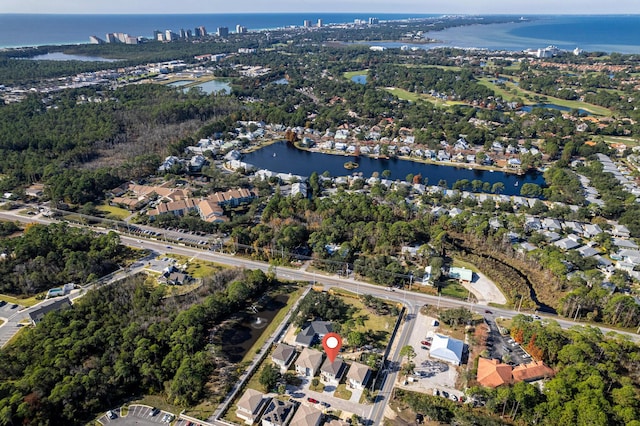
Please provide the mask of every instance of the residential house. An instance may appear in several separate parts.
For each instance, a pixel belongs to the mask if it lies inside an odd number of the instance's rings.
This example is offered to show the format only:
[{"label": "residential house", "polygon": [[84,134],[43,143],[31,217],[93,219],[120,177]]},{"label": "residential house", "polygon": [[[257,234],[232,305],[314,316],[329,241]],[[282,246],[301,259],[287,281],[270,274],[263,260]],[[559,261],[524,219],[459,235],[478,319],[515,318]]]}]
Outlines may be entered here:
[{"label": "residential house", "polygon": [[352,362],[346,376],[347,380],[347,383],[350,388],[361,389],[365,388],[371,376],[371,371],[368,366],[356,362]]},{"label": "residential house", "polygon": [[271,398],[256,390],[248,388],[238,401],[237,403],[236,416],[244,421],[246,425],[251,425],[257,422],[267,406]]},{"label": "residential house", "polygon": [[274,350],[271,356],[272,361],[280,368],[281,373],[285,373],[289,367],[293,360],[296,354],[295,348],[291,346],[284,343],[280,343]]},{"label": "residential house", "polygon": [[586,246],[582,246],[575,250],[581,255],[581,256],[587,258],[587,257],[591,257],[596,255],[600,252],[592,247],[585,245]]},{"label": "residential house", "polygon": [[71,300],[67,297],[59,299],[55,299],[50,303],[42,304],[36,309],[28,313],[29,318],[33,325],[35,325],[39,323],[47,313],[64,309],[71,307]]},{"label": "residential house", "polygon": [[629,249],[633,249],[635,250],[639,248],[637,244],[630,240],[614,237],[612,239],[612,243],[614,246]]},{"label": "residential house", "polygon": [[296,372],[306,377],[314,377],[318,372],[323,363],[324,355],[323,353],[317,350],[308,348],[303,349],[300,355],[294,363]]},{"label": "residential house", "polygon": [[206,158],[202,155],[200,154],[196,154],[198,155],[195,155],[190,159],[188,164],[188,168],[190,172],[200,172],[204,166],[207,162]]},{"label": "residential house", "polygon": [[473,271],[466,268],[456,267],[451,267],[448,274],[450,278],[458,279],[460,282],[471,283],[473,279]]},{"label": "residential house", "polygon": [[172,168],[180,163],[180,159],[178,157],[172,156],[168,156],[158,168],[159,173],[160,172],[166,172],[172,169]]},{"label": "residential house", "polygon": [[165,214],[171,214],[177,216],[183,216],[187,214],[192,211],[197,211],[197,206],[196,201],[192,199],[185,199],[166,203],[162,202],[158,204],[156,208],[148,211],[147,214],[153,221],[157,216]]},{"label": "residential house", "polygon": [[583,227],[583,235],[587,238],[592,238],[599,234],[603,232],[601,228],[596,224],[584,224]]},{"label": "residential house", "polygon": [[322,423],[323,416],[321,411],[316,408],[305,405],[301,405],[297,410],[288,426],[320,426]]},{"label": "residential house", "polygon": [[307,327],[303,328],[300,332],[296,337],[295,341],[296,345],[306,347],[312,346],[315,342],[321,340],[325,335],[333,330],[331,322],[327,321],[312,321]]},{"label": "residential house", "polygon": [[569,238],[565,238],[552,243],[556,246],[564,250],[568,250],[573,249],[580,246],[580,244],[574,240]]},{"label": "residential house", "polygon": [[261,419],[262,426],[286,426],[291,420],[295,411],[297,403],[292,401],[283,401],[279,399],[273,398],[269,403]]},{"label": "residential house", "polygon": [[339,383],[346,369],[347,365],[342,358],[337,358],[332,362],[327,358],[324,362],[320,369],[320,376],[322,380],[326,383],[336,385]]},{"label": "residential house", "polygon": [[630,232],[626,226],[618,224],[616,224],[611,228],[610,232],[614,237],[618,237],[629,238],[630,236]]},{"label": "residential house", "polygon": [[513,379],[512,376],[512,368],[510,365],[501,363],[496,359],[488,359],[480,357],[478,360],[477,375],[477,380],[482,386],[494,388],[506,384],[511,384]]},{"label": "residential house", "polygon": [[541,222],[543,228],[552,231],[558,231],[562,229],[562,226],[559,220],[552,218],[544,218]]}]

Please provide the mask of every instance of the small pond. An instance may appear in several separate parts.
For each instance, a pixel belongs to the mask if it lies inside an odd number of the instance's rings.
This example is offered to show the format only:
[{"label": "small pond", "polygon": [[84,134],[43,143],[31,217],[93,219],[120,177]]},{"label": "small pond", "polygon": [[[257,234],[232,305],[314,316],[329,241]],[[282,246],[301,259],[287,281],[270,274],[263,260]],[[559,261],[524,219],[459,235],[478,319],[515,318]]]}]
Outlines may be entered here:
[{"label": "small pond", "polygon": [[352,81],[359,84],[366,84],[367,80],[367,76],[366,74],[363,74],[359,75],[355,75],[351,77],[351,81]]},{"label": "small pond", "polygon": [[218,337],[219,341],[222,345],[222,351],[232,363],[240,362],[255,343],[280,310],[285,307],[289,296],[285,294],[281,294],[272,298],[267,296],[265,297],[266,301],[262,304],[253,305],[258,309],[248,309],[247,311],[238,313],[230,326],[226,327]]}]

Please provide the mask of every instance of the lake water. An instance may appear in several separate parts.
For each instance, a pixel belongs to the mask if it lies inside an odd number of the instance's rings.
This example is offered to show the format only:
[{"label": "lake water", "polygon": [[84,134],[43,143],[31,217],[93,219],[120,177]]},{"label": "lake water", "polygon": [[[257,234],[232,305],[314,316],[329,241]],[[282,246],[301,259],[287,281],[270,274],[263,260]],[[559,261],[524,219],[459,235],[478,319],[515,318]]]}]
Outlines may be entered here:
[{"label": "lake water", "polygon": [[167,86],[176,87],[180,87],[194,82],[191,80],[178,80],[180,81],[175,81],[168,84],[167,85]]},{"label": "lake water", "polygon": [[220,80],[212,80],[190,87],[199,87],[204,93],[208,94],[220,92],[224,92],[226,94],[230,94],[232,89],[229,82],[224,81]]},{"label": "lake water", "polygon": [[[503,182],[505,186],[503,194],[510,195],[518,195],[523,183],[533,183],[543,186],[545,182],[541,173],[534,172],[523,175],[518,175],[500,172],[492,172],[432,164],[427,164],[401,159],[376,159],[371,157],[361,156],[356,158],[352,156],[326,154],[301,150],[285,142],[278,142],[245,155],[242,161],[249,163],[259,168],[281,173],[291,173],[295,175],[310,176],[314,171],[320,174],[327,170],[332,176],[347,176],[353,173],[362,173],[363,178],[370,178],[375,171],[380,174],[385,170],[389,170],[391,174],[389,179],[396,180],[404,180],[408,174],[421,174],[423,178],[428,178],[428,185],[437,185],[440,180],[445,180],[450,188],[458,180],[467,179],[471,181],[476,179],[493,184],[497,182]],[[346,170],[343,164],[348,161],[356,161],[360,166],[354,170]]]},{"label": "lake water", "polygon": [[367,75],[365,74],[361,74],[363,75],[356,75],[352,76],[351,80],[356,83],[365,85],[367,81]]},{"label": "lake water", "polygon": [[35,60],[64,61],[68,61],[75,60],[73,61],[94,62],[116,62],[120,59],[111,59],[99,57],[91,56],[75,55],[58,52],[46,53],[48,54],[38,55],[28,59]]},{"label": "lake water", "polygon": [[[549,103],[544,103],[546,104],[526,105],[521,108],[522,111],[531,112],[535,108],[543,108],[559,110],[564,112],[568,112],[573,109],[568,107]],[[583,109],[578,109],[579,114],[592,115],[590,112]]]}]

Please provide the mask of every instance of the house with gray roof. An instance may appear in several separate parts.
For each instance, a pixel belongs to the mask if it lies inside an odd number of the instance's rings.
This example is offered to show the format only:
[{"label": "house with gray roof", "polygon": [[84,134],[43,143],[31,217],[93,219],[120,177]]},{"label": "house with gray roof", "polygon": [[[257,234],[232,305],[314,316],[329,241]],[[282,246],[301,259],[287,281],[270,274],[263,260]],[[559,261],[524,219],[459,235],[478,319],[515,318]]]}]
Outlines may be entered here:
[{"label": "house with gray roof", "polygon": [[612,244],[617,247],[620,247],[630,249],[637,249],[639,248],[637,244],[636,244],[631,240],[616,237],[612,237]]},{"label": "house with gray roof", "polygon": [[286,426],[291,420],[294,414],[296,407],[298,404],[290,400],[288,401],[283,401],[279,399],[273,398],[262,416],[261,422],[262,426]]},{"label": "house with gray roof", "polygon": [[320,377],[325,383],[337,385],[340,381],[346,369],[347,365],[342,358],[337,358],[332,362],[327,358],[320,369]]},{"label": "house with gray roof", "polygon": [[53,301],[49,303],[44,303],[34,310],[29,312],[29,318],[33,325],[38,324],[44,317],[47,313],[64,309],[72,307],[69,297],[65,297],[60,299],[53,299]]},{"label": "house with gray roof", "polygon": [[295,341],[296,345],[304,347],[308,347],[313,345],[317,341],[322,339],[325,335],[333,330],[331,322],[327,321],[312,321],[309,325],[301,330],[296,337]]},{"label": "house with gray roof", "polygon": [[564,238],[553,243],[553,244],[561,249],[566,250],[574,249],[575,248],[580,246],[581,245],[574,240],[569,238]]},{"label": "house with gray roof", "polygon": [[280,343],[274,350],[271,356],[272,361],[280,368],[281,373],[286,372],[295,357],[296,352],[294,347],[283,343]]},{"label": "house with gray roof", "polygon": [[583,232],[585,237],[590,238],[595,236],[603,232],[601,228],[596,224],[584,224],[583,228],[584,230]]},{"label": "house with gray roof", "polygon": [[590,257],[594,256],[600,252],[592,247],[585,245],[586,246],[582,246],[575,250],[583,257]]},{"label": "house with gray roof", "polygon": [[551,243],[557,241],[561,239],[561,237],[558,233],[551,231],[544,231],[542,233],[547,241]]},{"label": "house with gray roof", "polygon": [[544,218],[541,223],[542,223],[543,228],[544,228],[551,231],[561,230],[562,228],[560,221],[556,219],[550,218]]}]

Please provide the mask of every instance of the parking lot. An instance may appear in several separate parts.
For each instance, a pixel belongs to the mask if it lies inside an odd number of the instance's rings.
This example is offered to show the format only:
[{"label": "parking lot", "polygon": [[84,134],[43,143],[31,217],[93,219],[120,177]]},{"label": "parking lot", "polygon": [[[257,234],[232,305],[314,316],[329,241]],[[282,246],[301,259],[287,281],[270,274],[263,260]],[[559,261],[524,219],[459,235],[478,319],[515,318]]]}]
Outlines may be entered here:
[{"label": "parking lot", "polygon": [[413,380],[402,387],[422,392],[429,392],[434,389],[446,389],[450,394],[463,393],[455,390],[455,385],[458,375],[456,367],[439,360],[429,358],[429,346],[421,343],[432,337],[438,330],[439,325],[433,326],[435,318],[419,314],[416,317],[416,322],[408,344],[412,346],[416,353],[416,357],[412,360],[415,365]]},{"label": "parking lot", "polygon": [[490,358],[500,359],[504,362],[507,362],[516,365],[531,362],[531,356],[525,352],[523,348],[509,336],[505,336],[501,335],[495,322],[491,320],[485,320],[490,330],[487,340],[487,349],[490,354]]},{"label": "parking lot", "polygon": [[115,409],[111,410],[118,416],[112,419],[106,413],[98,419],[101,424],[106,425],[128,425],[151,426],[161,424],[170,424],[170,421],[167,420],[167,416],[174,414],[159,410],[157,414],[153,415],[152,411],[152,407],[134,404],[130,406],[126,416],[121,415],[120,409]]}]

